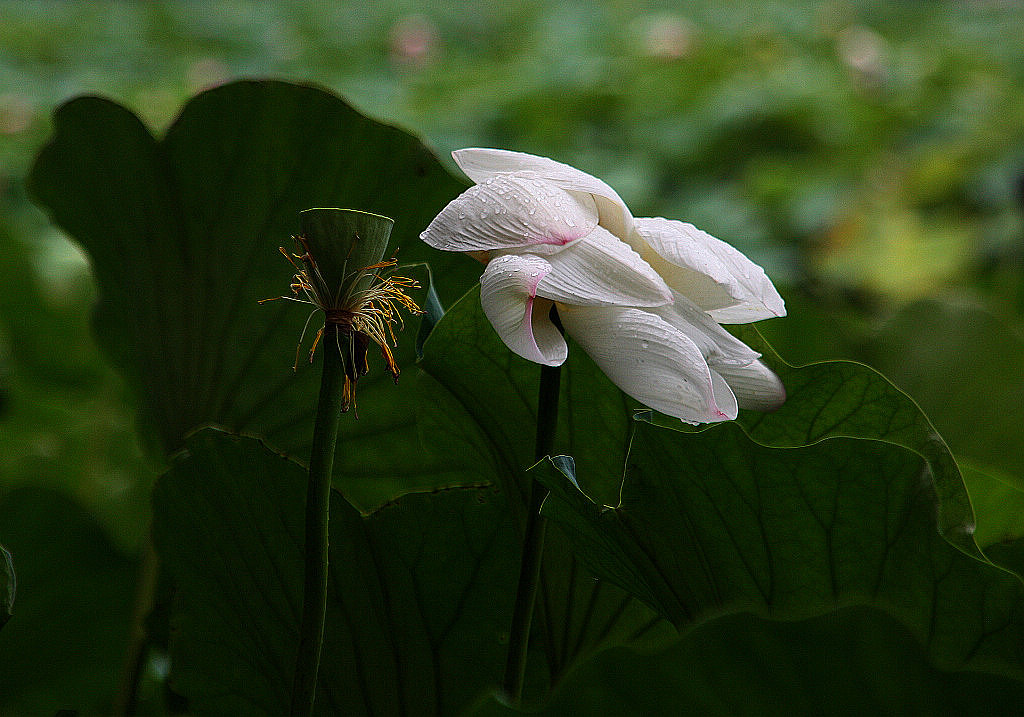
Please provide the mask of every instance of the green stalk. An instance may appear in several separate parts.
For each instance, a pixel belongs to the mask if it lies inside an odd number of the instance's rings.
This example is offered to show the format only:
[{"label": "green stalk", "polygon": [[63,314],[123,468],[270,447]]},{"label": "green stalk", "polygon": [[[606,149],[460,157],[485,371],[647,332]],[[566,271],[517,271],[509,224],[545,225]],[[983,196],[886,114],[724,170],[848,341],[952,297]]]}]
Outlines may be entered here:
[{"label": "green stalk", "polygon": [[[511,624],[507,657],[502,687],[506,701],[513,705],[519,704],[522,698],[528,651],[529,638],[540,575],[541,560],[546,530],[546,521],[540,514],[540,507],[549,492],[535,480],[531,480],[529,491],[528,504],[519,579]],[[560,367],[542,366],[538,402],[537,429],[535,447],[535,459],[539,460],[551,454],[556,430],[560,381]]]},{"label": "green stalk", "polygon": [[292,686],[290,714],[294,717],[311,715],[314,704],[317,676],[323,641],[328,585],[328,525],[332,469],[343,398],[345,375],[343,359],[338,349],[337,326],[328,323],[323,335],[324,357],[322,379],[314,428],[306,501],[303,604],[300,628],[300,638],[295,672]]},{"label": "green stalk", "polygon": [[153,609],[157,587],[159,572],[158,558],[150,535],[147,539],[145,552],[138,573],[135,603],[133,611],[130,641],[118,691],[111,712],[118,717],[130,717],[137,712],[139,683],[143,674],[149,647],[149,637],[146,627],[146,621]]}]

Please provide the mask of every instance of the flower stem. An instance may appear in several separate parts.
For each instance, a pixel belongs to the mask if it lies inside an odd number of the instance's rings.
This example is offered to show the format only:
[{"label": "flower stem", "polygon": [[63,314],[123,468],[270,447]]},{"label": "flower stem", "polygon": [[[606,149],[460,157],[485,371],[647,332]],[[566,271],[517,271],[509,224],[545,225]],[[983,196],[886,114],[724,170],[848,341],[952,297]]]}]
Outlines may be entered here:
[{"label": "flower stem", "polygon": [[[507,657],[502,687],[505,698],[510,704],[517,705],[521,701],[528,653],[528,644],[539,580],[546,525],[546,521],[540,514],[540,507],[549,492],[535,480],[531,479],[530,484],[519,579],[511,624]],[[539,390],[535,458],[539,460],[551,454],[557,421],[560,375],[560,367],[542,366]]]},{"label": "flower stem", "polygon": [[298,653],[292,686],[290,715],[306,717],[312,713],[325,624],[328,578],[328,525],[332,469],[342,404],[345,375],[342,357],[337,349],[336,326],[328,322],[324,334],[324,360],[321,386],[315,420],[306,499],[303,602]]},{"label": "flower stem", "polygon": [[135,604],[132,617],[130,642],[119,689],[111,712],[118,717],[130,717],[137,714],[139,683],[143,675],[150,643],[146,622],[154,607],[159,573],[158,560],[150,535],[147,539],[146,548],[138,572]]}]

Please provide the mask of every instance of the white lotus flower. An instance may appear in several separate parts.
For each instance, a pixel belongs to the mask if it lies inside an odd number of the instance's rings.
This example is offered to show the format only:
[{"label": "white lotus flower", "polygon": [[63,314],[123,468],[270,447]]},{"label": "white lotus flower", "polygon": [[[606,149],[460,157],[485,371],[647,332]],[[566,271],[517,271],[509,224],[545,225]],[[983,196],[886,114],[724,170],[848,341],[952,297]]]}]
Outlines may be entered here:
[{"label": "white lotus flower", "polygon": [[488,265],[481,276],[481,306],[502,340],[515,353],[537,363],[556,366],[567,359],[567,344],[549,316],[554,305],[566,331],[623,391],[653,409],[694,424],[736,418],[738,408],[770,410],[786,400],[782,382],[759,360],[760,355],[725,331],[719,323],[744,323],[785,314],[784,302],[762,269],[736,249],[687,223],[659,218],[634,218],[619,195],[601,180],[555,160],[511,151],[473,148],[453,152],[456,163],[477,184],[451,202],[420,236],[433,248],[470,253]]}]

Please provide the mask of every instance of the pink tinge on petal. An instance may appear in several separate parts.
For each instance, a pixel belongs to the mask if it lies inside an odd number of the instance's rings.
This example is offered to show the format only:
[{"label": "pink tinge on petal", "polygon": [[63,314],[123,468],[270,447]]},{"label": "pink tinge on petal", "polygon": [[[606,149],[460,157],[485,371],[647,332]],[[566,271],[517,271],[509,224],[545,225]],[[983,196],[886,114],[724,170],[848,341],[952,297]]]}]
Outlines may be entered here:
[{"label": "pink tinge on petal", "polygon": [[557,250],[590,234],[598,224],[597,206],[589,195],[575,197],[550,182],[528,179],[511,175],[499,175],[469,189],[448,204],[420,236],[423,240],[434,248],[450,251],[488,251],[535,247],[534,254]]},{"label": "pink tinge on petal", "polygon": [[737,413],[735,398],[725,381],[709,368],[697,344],[683,333],[655,314],[638,308],[613,306],[576,306],[559,304],[560,314],[565,329],[614,383],[627,394],[652,408],[691,424],[697,424],[733,419]]},{"label": "pink tinge on petal", "polygon": [[553,269],[547,261],[538,256],[510,254],[493,258],[481,276],[481,304],[485,314],[505,344],[514,352],[525,359],[546,365],[560,365],[567,357],[567,346],[564,339],[549,318],[546,310],[553,302],[537,295],[538,285]]},{"label": "pink tinge on petal", "polygon": [[539,240],[535,243],[543,243],[561,246],[564,246],[573,242],[574,242],[586,235],[583,233],[578,233],[574,235],[555,235],[545,240]]}]

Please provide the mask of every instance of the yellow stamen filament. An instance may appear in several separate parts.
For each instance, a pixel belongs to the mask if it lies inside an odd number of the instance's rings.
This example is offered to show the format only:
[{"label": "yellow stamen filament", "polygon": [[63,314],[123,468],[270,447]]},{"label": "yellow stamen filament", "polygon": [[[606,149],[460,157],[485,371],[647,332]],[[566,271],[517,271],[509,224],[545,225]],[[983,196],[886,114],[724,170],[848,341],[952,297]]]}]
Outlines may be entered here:
[{"label": "yellow stamen filament", "polygon": [[[306,250],[303,254],[293,254],[280,247],[281,252],[296,270],[290,288],[294,296],[271,297],[258,302],[263,303],[277,299],[285,299],[314,306],[325,313],[325,322],[318,330],[309,353],[311,363],[328,322],[336,325],[345,333],[361,332],[380,347],[389,371],[397,379],[399,372],[391,347],[397,345],[394,325],[405,328],[400,309],[416,314],[423,313],[413,299],[404,291],[421,288],[418,282],[410,278],[399,276],[381,277],[381,270],[394,267],[397,263],[394,258],[365,267],[345,275],[343,285],[347,290],[345,296],[329,300],[330,293],[315,261],[310,254],[303,237],[296,237]],[[358,277],[370,271],[374,272],[373,283],[365,289],[355,290]],[[312,314],[305,325],[296,350],[296,370],[301,345]],[[354,384],[350,390],[346,380],[346,392],[354,393]]]}]

